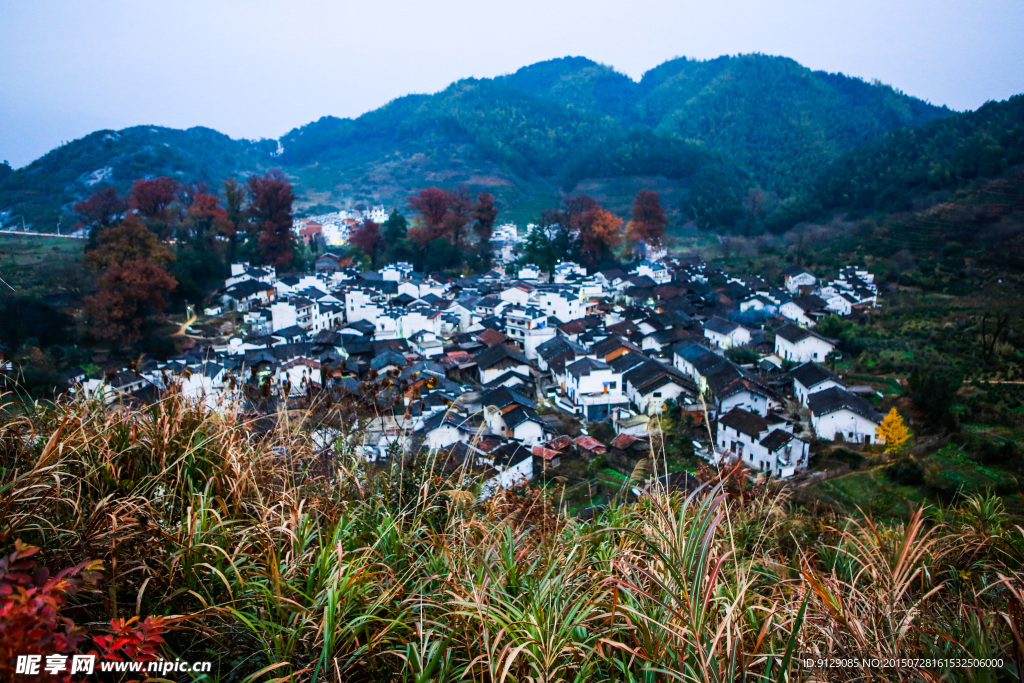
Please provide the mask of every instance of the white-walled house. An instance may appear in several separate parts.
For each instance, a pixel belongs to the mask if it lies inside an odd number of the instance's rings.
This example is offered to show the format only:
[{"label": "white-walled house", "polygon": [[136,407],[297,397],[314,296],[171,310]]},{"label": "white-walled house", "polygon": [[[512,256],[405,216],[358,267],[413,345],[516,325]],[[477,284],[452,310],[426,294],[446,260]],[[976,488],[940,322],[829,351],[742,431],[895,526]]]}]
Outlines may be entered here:
[{"label": "white-walled house", "polygon": [[530,264],[526,264],[519,268],[517,275],[517,279],[522,280],[530,280],[535,281],[540,279],[541,275],[541,271],[537,266]]},{"label": "white-walled house", "polygon": [[527,379],[531,377],[530,363],[526,357],[521,351],[503,344],[495,344],[481,351],[475,356],[481,384],[487,384],[508,372],[512,372]]},{"label": "white-walled house", "polygon": [[725,454],[727,459],[737,458],[753,469],[763,473],[782,478],[792,476],[798,471],[806,468],[809,454],[809,444],[791,433],[784,422],[771,422],[763,416],[736,407],[718,419],[716,442],[719,450]]},{"label": "white-walled house", "polygon": [[803,363],[810,361],[824,361],[835,348],[834,342],[811,331],[791,323],[787,323],[775,331],[775,352],[780,358],[794,362]]},{"label": "white-walled house", "polygon": [[565,366],[565,394],[576,410],[588,421],[601,421],[607,418],[611,410],[619,406],[627,405],[628,401],[623,392],[622,377],[609,364],[599,360],[585,357]]},{"label": "white-walled house", "polygon": [[812,426],[819,438],[840,441],[868,444],[875,444],[879,442],[877,429],[883,418],[871,405],[868,401],[839,387],[832,387],[810,394],[808,398]]},{"label": "white-walled house", "polygon": [[751,334],[750,330],[735,322],[716,316],[705,322],[703,326],[704,335],[713,346],[724,350],[747,344],[751,341]]},{"label": "white-walled house", "polygon": [[791,267],[785,271],[784,280],[784,287],[791,293],[796,294],[803,288],[813,287],[817,281],[817,277],[807,269],[799,267]]},{"label": "white-walled house", "polygon": [[807,362],[790,371],[793,382],[794,395],[800,403],[806,406],[810,394],[834,387],[845,389],[849,388],[837,376],[826,368],[814,362]]}]

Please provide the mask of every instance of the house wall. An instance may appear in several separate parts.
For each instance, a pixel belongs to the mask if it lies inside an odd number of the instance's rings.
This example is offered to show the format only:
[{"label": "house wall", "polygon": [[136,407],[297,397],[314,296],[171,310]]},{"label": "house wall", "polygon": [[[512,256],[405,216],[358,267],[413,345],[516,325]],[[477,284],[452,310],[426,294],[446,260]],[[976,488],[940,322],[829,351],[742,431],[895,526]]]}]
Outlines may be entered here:
[{"label": "house wall", "polygon": [[812,390],[805,387],[798,381],[793,381],[794,394],[803,406],[808,406],[808,395],[833,387],[845,388],[843,384],[830,379],[814,386]]},{"label": "house wall", "polygon": [[[497,366],[480,371],[481,383],[486,384],[509,371],[513,371],[526,377],[530,376],[529,365],[518,364],[506,368]],[[504,365],[499,363],[499,366]]]},{"label": "house wall", "polygon": [[528,446],[532,446],[537,445],[547,440],[542,426],[534,422],[528,421],[517,426],[513,432],[513,438]]},{"label": "house wall", "polygon": [[719,403],[719,410],[720,414],[725,414],[737,406],[751,412],[754,412],[762,416],[766,416],[773,403],[767,397],[747,391],[741,391],[726,398]]},{"label": "house wall", "polygon": [[652,415],[661,413],[663,404],[669,400],[677,400],[685,393],[683,387],[673,383],[670,383],[658,388],[657,390],[644,395],[638,395],[639,401],[637,404],[645,414]]},{"label": "house wall", "polygon": [[877,424],[849,410],[842,409],[833,413],[818,417],[812,415],[812,425],[819,438],[830,440],[837,440],[837,435],[841,435],[841,440],[862,443],[874,444],[879,443],[877,435]]},{"label": "house wall", "polygon": [[834,348],[832,344],[816,337],[812,336],[807,337],[794,344],[779,336],[775,337],[775,352],[782,359],[800,363],[811,361],[821,362],[825,360],[827,356]]}]

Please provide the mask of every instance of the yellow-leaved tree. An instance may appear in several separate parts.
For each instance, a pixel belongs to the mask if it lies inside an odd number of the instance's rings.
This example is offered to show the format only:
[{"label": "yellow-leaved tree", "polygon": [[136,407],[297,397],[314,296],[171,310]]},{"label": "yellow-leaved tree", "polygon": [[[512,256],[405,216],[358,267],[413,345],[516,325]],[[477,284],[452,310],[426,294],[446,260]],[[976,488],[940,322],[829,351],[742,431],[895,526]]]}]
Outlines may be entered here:
[{"label": "yellow-leaved tree", "polygon": [[907,427],[898,411],[893,407],[880,424],[877,430],[877,436],[885,445],[885,452],[890,453],[901,453],[906,447],[911,435],[909,428]]}]

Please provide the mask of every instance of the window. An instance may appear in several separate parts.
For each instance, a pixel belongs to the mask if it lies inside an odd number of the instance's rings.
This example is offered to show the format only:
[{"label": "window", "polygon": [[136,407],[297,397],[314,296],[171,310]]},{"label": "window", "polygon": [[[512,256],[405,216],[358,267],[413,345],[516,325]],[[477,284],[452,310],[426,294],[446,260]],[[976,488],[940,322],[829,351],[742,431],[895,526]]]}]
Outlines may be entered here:
[{"label": "window", "polygon": [[662,392],[658,391],[659,392],[654,392],[653,396],[657,398],[658,398],[662,397]]}]

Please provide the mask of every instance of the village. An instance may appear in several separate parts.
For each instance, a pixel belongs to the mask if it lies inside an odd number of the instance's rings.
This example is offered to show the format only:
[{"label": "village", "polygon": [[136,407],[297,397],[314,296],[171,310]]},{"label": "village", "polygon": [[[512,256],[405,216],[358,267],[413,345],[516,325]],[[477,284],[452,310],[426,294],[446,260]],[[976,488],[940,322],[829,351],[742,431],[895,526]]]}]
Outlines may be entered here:
[{"label": "village", "polygon": [[[665,446],[663,423],[686,424],[693,454],[712,466],[741,461],[751,477],[784,480],[805,476],[812,465],[814,440],[874,445],[882,418],[871,403],[872,388],[848,384],[828,367],[836,361],[836,342],[814,331],[824,317],[863,318],[880,304],[873,274],[851,265],[825,278],[797,266],[786,270],[782,283],[712,270],[700,257],[668,257],[660,250],[631,270],[590,271],[573,262],[560,263],[548,274],[529,264],[513,265],[517,236],[514,226],[503,226],[494,232],[495,270],[465,278],[427,276],[405,263],[391,263],[375,271],[359,271],[342,252],[326,248],[316,259],[314,272],[279,277],[273,268],[236,263],[216,300],[190,321],[190,351],[166,362],[149,361],[100,378],[72,377],[73,389],[114,401],[151,402],[171,388],[189,399],[256,418],[324,397],[358,404],[358,431],[344,425],[316,426],[308,435],[328,453],[341,439],[369,462],[385,462],[408,453],[431,452],[443,467],[463,471],[478,479],[480,496],[530,481],[560,476],[570,463],[618,462],[622,471]],[[314,220],[295,221],[298,239],[309,239]]]}]

